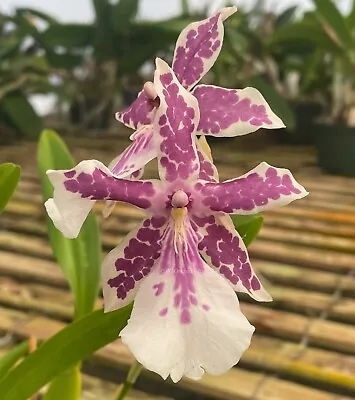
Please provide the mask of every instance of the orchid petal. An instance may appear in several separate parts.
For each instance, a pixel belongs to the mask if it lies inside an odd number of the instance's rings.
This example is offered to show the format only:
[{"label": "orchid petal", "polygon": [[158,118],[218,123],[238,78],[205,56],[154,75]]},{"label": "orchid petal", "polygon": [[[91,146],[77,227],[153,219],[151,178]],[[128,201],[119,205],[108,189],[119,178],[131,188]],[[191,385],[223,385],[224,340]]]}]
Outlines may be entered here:
[{"label": "orchid petal", "polygon": [[260,281],[256,275],[249,259],[248,252],[241,237],[235,229],[231,220],[230,216],[223,214],[217,214],[200,218],[195,216],[194,221],[200,234],[203,232],[203,237],[199,244],[199,250],[205,260],[210,265],[229,281],[235,291],[240,292],[247,293],[253,298],[258,301],[263,301],[267,302],[272,301],[272,297],[263,287]]},{"label": "orchid petal", "polygon": [[123,152],[110,163],[108,167],[115,176],[124,178],[134,173],[142,168],[157,155],[157,150],[154,142],[153,133],[153,125],[145,125],[135,132],[133,136],[132,135],[133,140],[132,144],[126,148]]},{"label": "orchid petal", "polygon": [[54,188],[54,192],[53,199],[47,200],[46,205],[47,211],[57,228],[66,236],[70,238],[77,237],[82,225],[93,205],[95,200],[107,200],[122,201],[136,206],[140,208],[149,210],[154,207],[158,207],[164,205],[163,200],[160,182],[156,181],[135,181],[120,179],[113,175],[110,170],[100,162],[95,160],[84,160],[71,170],[50,170],[46,172]]},{"label": "orchid petal", "polygon": [[227,7],[222,9],[210,17],[204,20],[190,24],[182,31],[177,41],[174,54],[173,65],[173,69],[179,81],[186,89],[190,89],[210,70],[217,58],[220,52],[223,43],[224,31],[223,21],[233,14],[237,11],[237,7]]},{"label": "orchid petal", "polygon": [[199,158],[200,164],[200,168],[199,179],[211,182],[219,182],[219,177],[217,169],[213,163],[212,157],[211,150],[204,136],[203,136],[198,140],[196,139],[197,154]]},{"label": "orchid petal", "polygon": [[271,129],[284,128],[285,126],[280,118],[276,116],[262,95],[257,89],[249,87],[240,90],[234,89],[229,89],[208,85],[199,85],[193,91],[193,95],[198,99],[201,117],[197,132],[198,135],[210,135],[224,137],[229,137],[243,135],[254,132],[260,128]]},{"label": "orchid petal", "polygon": [[128,304],[133,300],[138,287],[142,279],[150,273],[155,261],[160,256],[162,230],[163,232],[168,218],[155,216],[144,221],[135,229],[128,234],[120,244],[107,255],[103,263],[101,272],[105,312],[116,310]]},{"label": "orchid petal", "polygon": [[152,123],[156,110],[156,106],[152,100],[148,96],[146,92],[143,90],[138,94],[137,98],[129,107],[122,111],[116,113],[115,118],[127,126],[133,129],[137,129],[144,125],[148,125]]},{"label": "orchid petal", "polygon": [[175,383],[185,376],[194,379],[200,379],[205,372],[216,375],[224,373],[237,363],[243,353],[249,345],[254,329],[240,311],[237,296],[227,281],[205,264],[198,253],[196,239],[187,228],[186,251],[184,255],[176,253],[171,243],[173,232],[168,231],[162,244],[162,254],[151,272],[141,283],[136,294],[133,310],[128,324],[120,333],[122,340],[130,349],[138,361],[146,368],[159,374],[165,379],[170,375]]},{"label": "orchid petal", "polygon": [[260,212],[287,205],[293,201],[304,197],[309,193],[294,178],[289,170],[275,167],[263,162],[255,168],[241,177],[221,183],[207,183],[202,181],[196,184],[195,188],[204,197],[203,204],[213,211],[221,211],[229,214],[234,213],[242,215],[254,214]]},{"label": "orchid petal", "polygon": [[162,59],[157,59],[154,83],[160,99],[160,105],[157,111],[154,121],[154,134],[157,135],[157,139],[159,150],[158,158],[159,166],[159,172],[161,179],[170,182],[178,180],[197,179],[199,174],[199,163],[196,151],[195,134],[199,119],[199,113],[197,101],[194,97],[181,86],[170,67]]}]

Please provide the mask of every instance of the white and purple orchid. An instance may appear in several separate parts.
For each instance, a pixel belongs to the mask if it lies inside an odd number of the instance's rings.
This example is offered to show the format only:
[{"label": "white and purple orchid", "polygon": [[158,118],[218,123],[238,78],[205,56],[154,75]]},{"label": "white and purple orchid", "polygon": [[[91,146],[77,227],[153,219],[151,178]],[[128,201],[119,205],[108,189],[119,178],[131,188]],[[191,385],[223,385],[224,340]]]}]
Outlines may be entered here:
[{"label": "white and purple orchid", "polygon": [[[261,128],[276,129],[285,127],[280,118],[275,115],[261,94],[257,89],[249,87],[240,90],[223,88],[211,85],[196,85],[214,64],[222,48],[224,33],[223,21],[236,12],[237,7],[226,7],[217,12],[209,18],[189,25],[181,32],[176,44],[172,65],[173,71],[182,86],[193,93],[198,102],[200,113],[199,125],[196,130],[196,135],[208,135],[220,137],[229,137],[249,134]],[[116,119],[136,131],[131,137],[133,143],[110,165],[115,167],[116,174],[125,177],[138,170],[142,171],[147,163],[157,156],[158,150],[153,139],[154,133],[152,125],[160,100],[157,91],[152,82],[146,82],[142,90],[135,101],[126,109],[116,113]]]},{"label": "white and purple orchid", "polygon": [[[75,168],[65,171],[47,171],[54,188],[54,197],[45,204],[49,214],[58,229],[71,238],[78,234],[83,218],[96,200],[127,202],[146,211],[148,217],[106,256],[102,269],[102,284],[106,311],[115,310],[134,301],[133,311],[127,325],[120,333],[122,340],[130,349],[138,361],[148,369],[176,382],[184,376],[198,380],[204,373],[221,374],[237,363],[250,342],[254,329],[241,312],[235,291],[247,293],[258,301],[271,301],[270,297],[253,271],[244,243],[235,230],[228,214],[233,213],[248,215],[285,205],[306,195],[305,189],[297,183],[289,171],[263,163],[242,177],[220,183],[215,168],[202,149],[197,150],[196,135],[201,125],[199,99],[187,90],[193,82],[187,77],[178,79],[173,70],[163,61],[158,59],[154,80],[154,89],[160,99],[150,126],[158,160],[160,180],[122,179],[97,160],[82,161]],[[221,27],[221,14],[217,14],[215,24]],[[185,32],[182,37],[194,36]],[[212,36],[217,39],[217,33]]]}]

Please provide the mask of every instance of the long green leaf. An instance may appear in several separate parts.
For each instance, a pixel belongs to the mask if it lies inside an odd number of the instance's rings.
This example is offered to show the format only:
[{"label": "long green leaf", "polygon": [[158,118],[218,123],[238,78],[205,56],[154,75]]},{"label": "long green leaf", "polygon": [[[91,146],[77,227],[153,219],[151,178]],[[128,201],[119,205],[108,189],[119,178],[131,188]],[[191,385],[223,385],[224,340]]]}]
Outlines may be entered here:
[{"label": "long green leaf", "polygon": [[345,18],[332,0],[313,0],[316,7],[316,11],[322,23],[327,25],[334,33],[343,46],[350,49],[354,47],[355,43],[352,39],[351,34],[346,24],[346,20]]},{"label": "long green leaf", "polygon": [[51,381],[59,374],[67,370],[99,349],[117,339],[119,333],[126,324],[131,312],[131,306],[127,306],[119,310],[104,314],[103,310],[98,310],[84,318],[73,323],[48,340],[35,351],[28,356],[23,362],[9,372],[0,382],[0,386],[1,400],[26,400],[43,386]]},{"label": "long green leaf", "polygon": [[19,360],[20,360],[27,354],[29,349],[29,345],[27,341],[19,344],[7,352],[0,360],[0,380],[4,378]]},{"label": "long green leaf", "polygon": [[40,133],[42,125],[40,117],[36,113],[32,106],[24,94],[20,92],[11,92],[4,97],[1,102],[1,107],[13,124],[17,129],[20,133],[30,138],[37,138]]},{"label": "long green leaf", "polygon": [[266,99],[270,106],[273,111],[281,118],[288,129],[293,129],[295,126],[295,117],[293,112],[291,108],[285,99],[268,83],[260,77],[254,75],[249,81],[250,86],[257,88],[262,94]]},{"label": "long green leaf", "polygon": [[57,23],[49,26],[47,30],[42,33],[41,38],[44,44],[50,48],[54,46],[63,46],[66,48],[70,49],[78,47],[80,48],[85,46],[89,46],[92,42],[94,33],[94,29],[91,25],[83,24],[61,24]]},{"label": "long green leaf", "polygon": [[231,215],[232,220],[236,229],[242,238],[245,245],[248,247],[257,236],[259,233],[263,225],[263,217],[260,213],[255,215],[250,215],[246,216],[238,215]]},{"label": "long green leaf", "polygon": [[[75,296],[76,313],[76,317],[82,316],[92,311],[97,297],[100,277],[101,253],[101,245],[98,226],[95,216],[90,213],[83,226],[77,239],[70,240],[64,237],[54,226],[48,217],[48,230],[53,252],[68,281]],[[42,133],[39,143],[37,160],[42,186],[44,201],[53,196],[53,188],[45,172],[50,169],[69,169],[74,167],[74,162],[69,152],[64,143],[55,132],[47,130]]]},{"label": "long green leaf", "polygon": [[11,198],[12,195],[15,190],[20,178],[21,170],[19,166],[11,163],[0,164],[0,213],[3,211],[6,205]]},{"label": "long green leaf", "polygon": [[42,400],[79,400],[81,392],[81,376],[80,369],[77,365],[63,372],[56,377],[52,382],[48,390],[44,396]]},{"label": "long green leaf", "polygon": [[113,7],[113,11],[114,27],[117,32],[122,32],[126,31],[129,27],[132,20],[136,17],[138,10],[139,0],[119,0]]}]

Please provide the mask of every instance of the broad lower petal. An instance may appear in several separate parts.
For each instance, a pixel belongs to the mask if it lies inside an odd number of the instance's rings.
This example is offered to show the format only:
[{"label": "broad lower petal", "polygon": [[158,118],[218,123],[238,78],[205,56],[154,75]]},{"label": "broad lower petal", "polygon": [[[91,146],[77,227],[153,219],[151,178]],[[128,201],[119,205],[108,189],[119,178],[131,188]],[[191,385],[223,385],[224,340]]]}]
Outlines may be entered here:
[{"label": "broad lower petal", "polygon": [[211,182],[219,182],[219,175],[217,169],[213,163],[212,155],[211,150],[204,136],[203,135],[200,139],[196,139],[197,154],[198,154],[200,164],[200,168],[199,179]]},{"label": "broad lower petal", "polygon": [[271,129],[284,128],[285,126],[280,118],[276,116],[262,95],[257,89],[249,87],[242,89],[228,89],[215,86],[203,85],[199,85],[193,91],[194,96],[198,99],[201,116],[197,132],[198,135],[210,135],[223,137],[225,136],[229,137],[243,135],[254,132],[260,128]]},{"label": "broad lower petal", "polygon": [[195,138],[195,134],[199,119],[199,113],[197,101],[194,97],[181,86],[170,67],[162,59],[157,59],[154,85],[160,99],[160,105],[157,111],[153,126],[154,132],[159,149],[158,154],[159,172],[161,179],[169,182],[173,182],[177,180],[197,179],[199,174],[199,161],[196,150]]},{"label": "broad lower petal", "polygon": [[123,111],[117,112],[115,116],[117,120],[123,123],[128,127],[133,129],[137,129],[144,125],[149,125],[152,123],[156,110],[156,106],[153,101],[149,98],[143,89],[138,95],[137,99],[127,108]]},{"label": "broad lower petal", "polygon": [[240,311],[237,297],[232,288],[224,278],[210,268],[199,256],[196,248],[188,247],[189,264],[177,262],[174,248],[163,254],[151,272],[141,283],[136,294],[133,310],[128,324],[121,332],[122,341],[129,347],[136,359],[148,369],[157,373],[165,379],[170,375],[175,383],[184,376],[194,379],[200,379],[205,372],[214,375],[223,374],[238,362],[244,351],[248,348],[254,329]]},{"label": "broad lower petal", "polygon": [[233,14],[237,11],[237,7],[227,7],[222,9],[209,18],[189,25],[182,31],[177,41],[174,54],[173,65],[173,69],[178,79],[183,86],[188,89],[192,87],[210,70],[217,58],[220,52],[223,43],[224,31],[223,21]]},{"label": "broad lower petal", "polygon": [[216,214],[201,218],[197,217],[193,218],[198,230],[203,236],[199,244],[199,249],[204,259],[230,283],[235,291],[249,294],[253,298],[258,301],[272,301],[270,294],[263,288],[262,284],[256,275],[252,267],[247,250],[242,239],[234,227],[230,217],[224,214]]},{"label": "broad lower petal", "polygon": [[212,211],[220,211],[229,214],[234,213],[242,215],[254,214],[259,212],[263,212],[274,208],[284,206],[295,200],[305,197],[308,193],[303,186],[296,181],[289,170],[275,167],[263,162],[255,168],[241,177],[221,183],[207,183],[203,182],[197,183],[195,187],[201,194],[203,198],[202,203]]},{"label": "broad lower petal", "polygon": [[128,176],[143,168],[151,160],[157,156],[157,148],[153,139],[153,125],[145,125],[132,135],[133,141],[122,153],[111,162],[108,167],[112,172],[112,173],[118,177],[123,178]]},{"label": "broad lower petal", "polygon": [[47,211],[57,228],[66,236],[70,238],[77,237],[81,227],[89,212],[93,205],[95,200],[107,200],[122,201],[136,206],[140,208],[149,210],[155,207],[163,206],[163,193],[159,181],[135,181],[120,179],[114,176],[109,169],[100,162],[95,160],[84,160],[71,170],[50,170],[46,172],[54,188],[54,192],[53,199],[47,200],[46,205]]},{"label": "broad lower petal", "polygon": [[103,263],[101,273],[105,312],[116,310],[132,302],[138,287],[144,277],[148,275],[160,254],[162,233],[166,226],[167,218],[155,216],[144,221],[135,229],[126,236],[120,244],[107,255]]}]

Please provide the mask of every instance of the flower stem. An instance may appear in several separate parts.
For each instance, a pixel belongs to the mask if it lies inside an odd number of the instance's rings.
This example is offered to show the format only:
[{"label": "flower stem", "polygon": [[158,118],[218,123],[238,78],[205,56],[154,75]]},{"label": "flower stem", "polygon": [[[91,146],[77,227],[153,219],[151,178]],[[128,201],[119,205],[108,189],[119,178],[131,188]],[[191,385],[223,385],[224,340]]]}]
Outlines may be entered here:
[{"label": "flower stem", "polygon": [[135,362],[131,367],[128,373],[125,381],[119,392],[117,397],[116,400],[124,400],[126,396],[129,392],[135,383],[139,376],[143,368],[143,367],[139,362],[135,361]]}]

